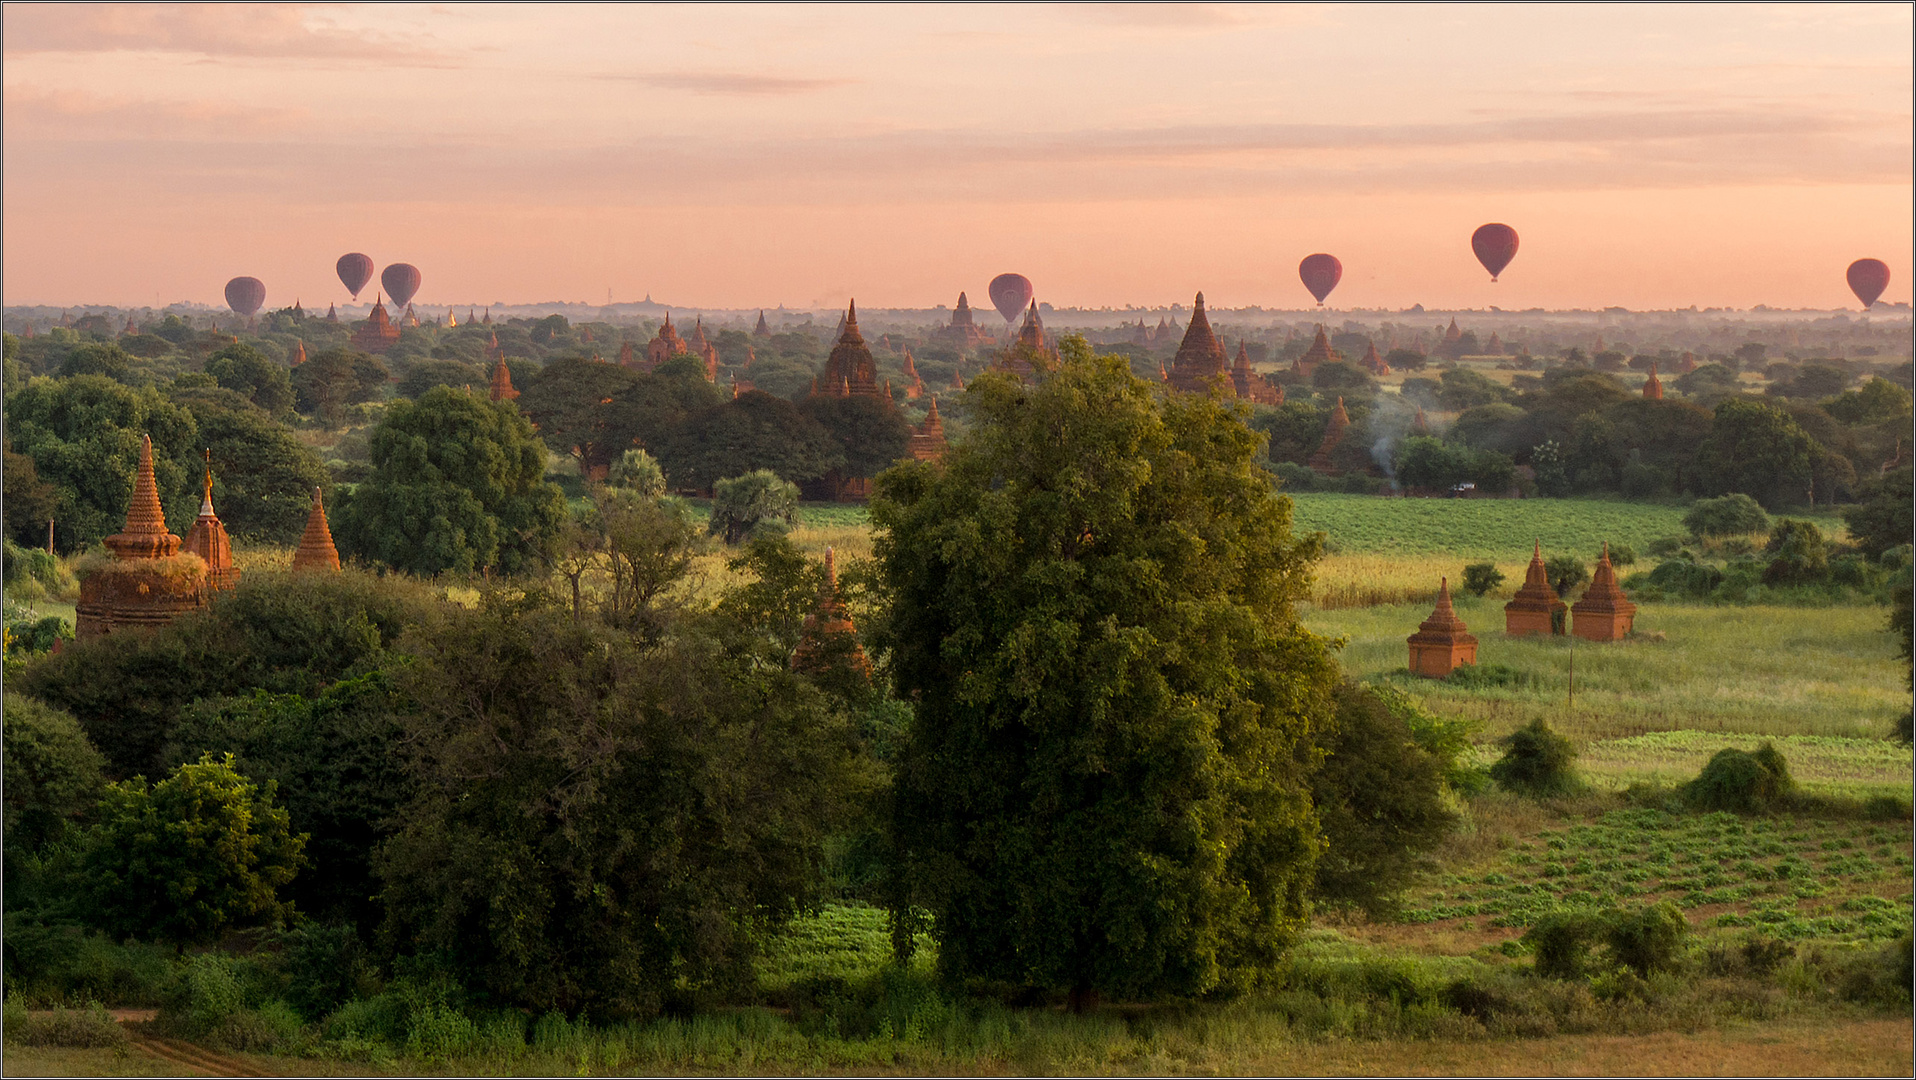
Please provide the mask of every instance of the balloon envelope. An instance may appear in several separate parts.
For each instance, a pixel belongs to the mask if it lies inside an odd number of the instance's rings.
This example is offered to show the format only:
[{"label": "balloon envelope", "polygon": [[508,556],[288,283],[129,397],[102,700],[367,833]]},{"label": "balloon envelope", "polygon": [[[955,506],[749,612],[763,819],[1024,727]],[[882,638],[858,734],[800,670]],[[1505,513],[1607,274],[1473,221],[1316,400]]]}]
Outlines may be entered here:
[{"label": "balloon envelope", "polygon": [[258,311],[264,302],[266,292],[264,284],[258,279],[250,276],[243,276],[232,279],[226,284],[224,292],[225,298],[230,308],[239,314],[250,317]]},{"label": "balloon envelope", "polygon": [[1014,320],[1029,304],[1034,294],[1032,283],[1021,274],[1007,273],[996,276],[988,285],[988,293],[996,309],[1008,323]]},{"label": "balloon envelope", "polygon": [[359,293],[372,278],[374,267],[373,261],[367,255],[360,253],[351,253],[341,256],[336,265],[337,275],[356,301]]},{"label": "balloon envelope", "polygon": [[1877,259],[1867,258],[1854,261],[1847,270],[1847,282],[1865,309],[1869,309],[1887,287],[1890,279],[1890,271],[1886,264]]},{"label": "balloon envelope", "polygon": [[418,291],[421,281],[420,272],[413,265],[402,263],[389,265],[381,272],[381,283],[396,307],[402,307],[408,303]]},{"label": "balloon envelope", "polygon": [[1517,232],[1506,224],[1490,223],[1479,227],[1473,234],[1471,242],[1474,253],[1482,265],[1490,272],[1493,282],[1512,260],[1517,252],[1519,244]]},{"label": "balloon envelope", "polygon": [[1320,305],[1341,280],[1342,267],[1338,259],[1328,254],[1320,253],[1307,256],[1299,263],[1299,274],[1303,284]]}]

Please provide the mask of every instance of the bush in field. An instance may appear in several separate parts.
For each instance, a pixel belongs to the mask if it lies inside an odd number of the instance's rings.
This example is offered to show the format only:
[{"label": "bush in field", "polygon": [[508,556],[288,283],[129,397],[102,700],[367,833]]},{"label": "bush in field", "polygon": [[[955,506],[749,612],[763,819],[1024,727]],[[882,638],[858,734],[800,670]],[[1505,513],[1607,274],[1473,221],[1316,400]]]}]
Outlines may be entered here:
[{"label": "bush in field", "polygon": [[1605,940],[1614,959],[1644,978],[1656,971],[1670,970],[1678,964],[1689,933],[1689,926],[1675,904],[1667,900],[1655,905],[1613,915],[1605,929]]},{"label": "bush in field", "polygon": [[1812,584],[1825,580],[1828,575],[1828,552],[1825,538],[1815,525],[1807,521],[1784,519],[1777,522],[1771,530],[1765,550],[1771,557],[1763,572],[1763,579],[1766,584]]},{"label": "bush in field", "polygon": [[1684,786],[1683,795],[1691,804],[1705,809],[1747,813],[1767,811],[1780,805],[1795,787],[1785,759],[1767,740],[1757,751],[1750,752],[1729,748],[1719,751],[1706,765],[1697,778]]},{"label": "bush in field", "polygon": [[1532,951],[1537,974],[1548,978],[1569,979],[1580,977],[1587,969],[1590,949],[1603,939],[1607,929],[1606,920],[1596,912],[1578,911],[1553,911],[1539,918],[1524,935],[1522,940]]},{"label": "bush in field", "polygon": [[1541,717],[1499,741],[1506,749],[1504,754],[1489,770],[1491,778],[1506,789],[1536,796],[1562,794],[1575,790],[1580,785],[1573,766],[1577,753],[1571,741],[1553,731]]},{"label": "bush in field", "polygon": [[799,494],[797,486],[786,481],[770,470],[763,469],[716,482],[708,532],[721,537],[728,546],[740,543],[762,524],[770,522],[789,528],[795,524]]},{"label": "bush in field", "polygon": [[305,837],[292,834],[285,811],[273,805],[274,785],[261,791],[234,770],[230,754],[220,761],[210,755],[150,787],[142,777],[110,786],[101,805],[101,822],[89,833],[78,871],[79,906],[84,919],[111,935],[183,945],[213,940],[230,927],[276,922],[290,912],[277,893],[300,869]]},{"label": "bush in field", "polygon": [[1499,571],[1494,563],[1475,563],[1464,567],[1462,579],[1463,588],[1472,594],[1481,597],[1504,582],[1505,576]]},{"label": "bush in field", "polygon": [[1570,555],[1555,555],[1547,559],[1545,563],[1546,578],[1560,597],[1566,597],[1573,588],[1590,580],[1590,576],[1588,568],[1581,559]]},{"label": "bush in field", "polygon": [[1613,541],[1606,544],[1610,560],[1615,567],[1625,567],[1633,565],[1637,560],[1636,552],[1631,546]]},{"label": "bush in field", "polygon": [[1697,500],[1683,516],[1683,525],[1696,537],[1728,536],[1769,530],[1771,522],[1768,514],[1756,500],[1747,495],[1741,493]]},{"label": "bush in field", "polygon": [[1410,728],[1374,691],[1348,681],[1338,688],[1334,718],[1318,738],[1328,757],[1312,781],[1313,801],[1328,845],[1318,862],[1313,893],[1321,899],[1358,906],[1377,914],[1389,910],[1399,892],[1428,862],[1426,856],[1457,822],[1443,800],[1444,762],[1422,749]]},{"label": "bush in field", "polygon": [[33,1015],[24,1007],[16,1004],[17,996],[10,992],[7,998],[4,1023],[6,1043],[24,1046],[74,1048],[106,1048],[123,1046],[129,1042],[128,1035],[115,1019],[97,1001],[83,1008],[71,1009],[57,1005],[48,1013]]}]

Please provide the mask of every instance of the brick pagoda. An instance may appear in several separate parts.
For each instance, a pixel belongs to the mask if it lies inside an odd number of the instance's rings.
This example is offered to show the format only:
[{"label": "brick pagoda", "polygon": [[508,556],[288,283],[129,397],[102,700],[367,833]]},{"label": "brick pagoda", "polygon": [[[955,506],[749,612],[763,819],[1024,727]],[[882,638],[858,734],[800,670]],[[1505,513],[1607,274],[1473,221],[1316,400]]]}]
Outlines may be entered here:
[{"label": "brick pagoda", "polygon": [[655,368],[676,355],[690,351],[686,343],[672,325],[670,313],[668,311],[656,336],[647,346],[646,357],[650,367]]},{"label": "brick pagoda", "polygon": [[208,449],[202,504],[196,521],[184,539],[181,550],[197,555],[206,563],[208,587],[214,592],[237,587],[241,573],[233,564],[230,539],[226,529],[214,510],[212,502],[213,479]]},{"label": "brick pagoda", "polygon": [[961,350],[975,347],[991,340],[991,336],[975,324],[973,308],[969,305],[966,293],[961,292],[949,325],[938,329],[934,334],[934,338],[957,347]]},{"label": "brick pagoda", "polygon": [[1518,636],[1533,634],[1550,635],[1564,633],[1564,613],[1568,607],[1549,584],[1542,557],[1539,539],[1534,547],[1532,559],[1526,571],[1525,582],[1505,608],[1507,635]]},{"label": "brick pagoda", "polygon": [[1657,374],[1656,363],[1652,362],[1650,366],[1648,376],[1642,390],[1643,398],[1651,400],[1662,400],[1664,395],[1662,386]]},{"label": "brick pagoda", "polygon": [[1319,448],[1307,461],[1309,467],[1321,473],[1334,474],[1336,470],[1332,458],[1333,453],[1342,440],[1351,423],[1341,395],[1337,401],[1327,425],[1324,438]]},{"label": "brick pagoda", "polygon": [[825,554],[826,581],[821,585],[816,609],[804,619],[799,642],[790,660],[791,671],[807,674],[821,674],[842,665],[849,667],[861,681],[870,681],[870,667],[856,636],[854,625],[838,593],[834,550],[828,547]]},{"label": "brick pagoda", "polygon": [[520,392],[513,386],[509,369],[503,357],[495,362],[490,381],[490,399],[495,402],[512,400],[520,396]]},{"label": "brick pagoda", "polygon": [[1335,359],[1324,328],[1319,324],[1312,344],[1304,354],[1293,362],[1292,373],[1305,378],[1310,377],[1321,364],[1330,362]]},{"label": "brick pagoda", "polygon": [[208,592],[206,564],[195,554],[181,552],[182,540],[167,529],[155,481],[150,437],[143,436],[131,503],[123,531],[103,540],[113,558],[84,572],[76,615],[76,638],[87,639],[132,629],[163,626],[182,614],[204,606]]},{"label": "brick pagoda", "polygon": [[375,354],[383,353],[399,340],[401,329],[393,323],[376,293],[375,306],[367,320],[354,330],[351,340],[352,347],[360,351]]},{"label": "brick pagoda", "polygon": [[1219,390],[1228,395],[1236,395],[1229,362],[1222,343],[1218,340],[1209,323],[1202,292],[1196,294],[1192,319],[1171,362],[1168,374],[1170,385],[1175,389],[1186,392],[1208,393]]},{"label": "brick pagoda", "polygon": [[938,410],[937,398],[933,396],[925,420],[914,428],[910,437],[909,452],[914,461],[936,461],[942,459],[948,447]]},{"label": "brick pagoda", "polygon": [[1581,599],[1570,607],[1573,635],[1595,642],[1608,642],[1620,640],[1631,633],[1636,607],[1619,588],[1605,542],[1591,583]]},{"label": "brick pagoda", "polygon": [[341,565],[324,511],[320,488],[314,488],[311,508],[305,529],[292,561],[293,572],[340,572]]},{"label": "brick pagoda", "polygon": [[1457,666],[1476,663],[1477,639],[1468,633],[1466,625],[1454,612],[1446,578],[1440,580],[1440,592],[1434,611],[1407,640],[1409,648],[1409,669],[1415,674],[1426,678],[1445,679]]}]

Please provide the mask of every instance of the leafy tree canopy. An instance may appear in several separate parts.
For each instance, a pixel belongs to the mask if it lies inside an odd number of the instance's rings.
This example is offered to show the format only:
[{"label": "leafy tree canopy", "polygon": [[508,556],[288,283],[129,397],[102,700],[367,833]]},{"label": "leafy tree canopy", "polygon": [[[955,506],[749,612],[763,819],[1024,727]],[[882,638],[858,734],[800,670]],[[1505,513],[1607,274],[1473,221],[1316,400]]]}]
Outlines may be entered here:
[{"label": "leafy tree canopy", "polygon": [[267,412],[276,415],[290,412],[295,404],[295,396],[287,367],[269,359],[257,349],[244,344],[232,344],[208,357],[204,371],[223,387],[237,392]]},{"label": "leafy tree canopy", "polygon": [[1289,504],[1252,463],[1258,441],[1233,408],[1207,396],[1163,395],[1114,358],[1095,358],[1069,338],[1059,370],[1032,386],[995,372],[979,376],[966,394],[974,427],[939,467],[907,462],[880,476],[872,514],[881,531],[875,547],[892,614],[876,636],[890,655],[897,697],[916,703],[916,720],[898,768],[894,823],[906,890],[893,901],[903,925],[913,904],[929,910],[944,975],[1121,995],[1188,994],[1246,984],[1271,965],[1301,920],[1318,842],[1309,796],[1309,746],[1329,710],[1336,670],[1325,646],[1293,618],[1321,538],[1293,538]]}]

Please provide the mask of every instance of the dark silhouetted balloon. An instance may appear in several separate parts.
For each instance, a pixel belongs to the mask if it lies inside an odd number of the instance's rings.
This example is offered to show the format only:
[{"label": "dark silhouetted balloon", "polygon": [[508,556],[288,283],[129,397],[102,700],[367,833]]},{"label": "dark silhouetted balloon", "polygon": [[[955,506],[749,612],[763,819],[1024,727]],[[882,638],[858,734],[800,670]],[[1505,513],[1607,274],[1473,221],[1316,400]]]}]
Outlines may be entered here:
[{"label": "dark silhouetted balloon", "polygon": [[1473,234],[1471,242],[1474,253],[1480,262],[1490,273],[1494,282],[1515,256],[1520,245],[1516,231],[1506,224],[1492,223],[1479,227]]},{"label": "dark silhouetted balloon", "polygon": [[1848,268],[1846,276],[1849,286],[1867,311],[1874,304],[1886,288],[1890,279],[1890,270],[1884,262],[1870,257],[1853,262]]},{"label": "dark silhouetted balloon", "polygon": [[411,264],[397,263],[386,266],[381,274],[381,282],[386,292],[394,302],[395,307],[404,307],[418,291],[421,281],[420,271]]},{"label": "dark silhouetted balloon", "polygon": [[258,311],[264,302],[266,294],[265,286],[259,279],[247,276],[233,278],[226,284],[224,292],[225,298],[230,308],[239,314],[250,317]]},{"label": "dark silhouetted balloon", "polygon": [[1340,261],[1330,254],[1318,253],[1306,257],[1299,263],[1299,275],[1304,285],[1320,305],[1341,280],[1342,269]]},{"label": "dark silhouetted balloon", "polygon": [[1032,283],[1021,274],[1007,273],[996,276],[988,285],[988,294],[998,312],[1009,323],[1025,310],[1034,295]]},{"label": "dark silhouetted balloon", "polygon": [[367,255],[359,253],[349,253],[339,258],[336,267],[338,277],[356,300],[359,293],[372,278],[375,264]]}]

